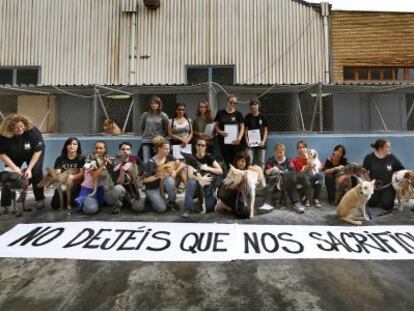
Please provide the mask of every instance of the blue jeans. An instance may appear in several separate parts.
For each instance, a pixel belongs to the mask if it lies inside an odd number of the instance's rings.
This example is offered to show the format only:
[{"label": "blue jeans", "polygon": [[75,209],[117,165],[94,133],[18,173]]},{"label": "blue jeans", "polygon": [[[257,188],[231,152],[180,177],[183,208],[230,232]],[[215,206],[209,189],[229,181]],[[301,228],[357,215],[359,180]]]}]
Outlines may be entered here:
[{"label": "blue jeans", "polygon": [[252,148],[249,147],[247,151],[251,159],[251,164],[260,166],[263,170],[264,169],[265,161],[265,149],[259,148],[258,147]]},{"label": "blue jeans", "polygon": [[319,172],[313,175],[309,174],[308,175],[309,179],[312,186],[313,190],[314,199],[319,199],[321,188],[324,181],[324,175],[321,173]]},{"label": "blue jeans", "polygon": [[147,162],[148,162],[152,155],[152,146],[149,144],[142,144],[142,157],[143,157],[142,161],[143,161],[142,165],[145,166]]},{"label": "blue jeans", "polygon": [[[151,205],[155,211],[160,212],[164,212],[167,208],[166,203],[160,192],[160,188],[156,188],[158,189],[146,189],[146,195],[149,200],[151,203]],[[164,179],[163,185],[164,189],[168,196],[168,201],[172,202],[175,201],[175,195],[174,191],[175,185],[175,181],[173,177],[169,176]]]},{"label": "blue jeans", "polygon": [[[185,197],[184,204],[184,210],[187,211],[191,212],[193,209],[193,202],[194,196],[199,187],[200,187],[198,183],[195,179],[188,179],[186,187]],[[216,199],[214,196],[213,189],[213,185],[210,185],[203,187],[202,192],[203,190],[203,195],[205,199],[206,211],[208,212],[212,212],[216,203]]]},{"label": "blue jeans", "polygon": [[[78,208],[82,208],[83,212],[88,214],[92,214],[98,212],[98,211],[95,206],[95,205],[84,204],[85,199],[89,194],[93,192],[93,189],[88,188],[84,187],[81,187],[80,193],[78,197],[74,200],[74,206]],[[102,186],[98,186],[97,191],[94,197],[96,201],[98,206],[101,207],[104,205],[104,195],[105,191],[104,186],[100,185]]]}]

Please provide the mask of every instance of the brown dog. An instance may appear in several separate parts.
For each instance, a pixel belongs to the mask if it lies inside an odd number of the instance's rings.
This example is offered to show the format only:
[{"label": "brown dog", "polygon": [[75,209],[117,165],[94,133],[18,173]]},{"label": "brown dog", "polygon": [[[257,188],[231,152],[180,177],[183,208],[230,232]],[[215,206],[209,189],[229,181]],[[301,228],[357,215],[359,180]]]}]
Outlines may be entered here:
[{"label": "brown dog", "polygon": [[396,197],[398,201],[399,205],[399,210],[401,213],[404,209],[404,205],[408,205],[409,201],[414,194],[414,172],[409,170],[401,170],[394,173],[392,177],[392,185],[396,192]]},{"label": "brown dog", "polygon": [[111,135],[121,135],[122,133],[122,131],[115,122],[109,119],[106,119],[104,122],[103,127],[106,134]]},{"label": "brown dog", "polygon": [[58,192],[60,205],[59,204],[59,209],[63,209],[65,207],[64,205],[63,192],[65,192],[67,200],[66,209],[70,212],[72,208],[71,205],[71,196],[72,190],[75,186],[80,184],[80,180],[76,181],[69,179],[69,175],[74,175],[79,173],[79,169],[72,168],[60,173],[60,170],[52,169],[48,169],[46,174],[37,186],[40,188],[44,187],[48,187],[52,185],[55,186]]},{"label": "brown dog", "polygon": [[[158,165],[157,171],[157,175],[161,177],[161,194],[164,195],[163,182],[166,177],[171,176],[172,172],[177,170],[181,164],[179,161],[171,161],[166,163]],[[186,186],[187,182],[187,175],[184,170],[185,169],[182,169],[176,173],[175,182],[176,188],[182,181]]]},{"label": "brown dog", "polygon": [[86,160],[85,164],[84,165],[84,169],[88,171],[93,180],[94,188],[93,192],[89,194],[89,197],[93,197],[96,193],[98,186],[99,180],[101,176],[105,176],[109,183],[110,179],[110,178],[109,174],[107,170],[107,166],[110,162],[110,159],[106,157],[105,158],[101,157],[98,157],[94,155],[90,155]]},{"label": "brown dog", "polygon": [[335,185],[336,189],[335,194],[335,205],[338,205],[344,195],[352,188],[352,184],[351,177],[356,176],[366,181],[370,181],[369,172],[360,165],[355,163],[352,163],[345,166],[339,168],[335,177]]}]

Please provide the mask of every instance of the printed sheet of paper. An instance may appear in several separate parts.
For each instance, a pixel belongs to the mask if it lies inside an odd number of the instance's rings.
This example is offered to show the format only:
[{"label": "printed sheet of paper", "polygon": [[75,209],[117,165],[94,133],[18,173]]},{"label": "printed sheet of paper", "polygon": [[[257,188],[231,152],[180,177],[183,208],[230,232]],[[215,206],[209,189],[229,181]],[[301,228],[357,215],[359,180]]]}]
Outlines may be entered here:
[{"label": "printed sheet of paper", "polygon": [[250,143],[254,146],[258,146],[261,142],[261,136],[260,131],[259,129],[256,129],[252,130],[248,130],[248,139]]},{"label": "printed sheet of paper", "polygon": [[224,131],[229,135],[225,137],[224,138],[224,143],[227,144],[232,144],[233,141],[237,140],[238,134],[238,124],[232,124],[230,125],[224,125]]},{"label": "printed sheet of paper", "polygon": [[210,123],[208,124],[207,124],[205,129],[204,134],[209,135],[211,136],[213,132],[215,124],[216,123]]},{"label": "printed sheet of paper", "polygon": [[191,144],[187,144],[183,149],[181,145],[172,145],[173,154],[174,158],[179,159],[183,159],[183,157],[180,152],[192,154],[192,146]]}]

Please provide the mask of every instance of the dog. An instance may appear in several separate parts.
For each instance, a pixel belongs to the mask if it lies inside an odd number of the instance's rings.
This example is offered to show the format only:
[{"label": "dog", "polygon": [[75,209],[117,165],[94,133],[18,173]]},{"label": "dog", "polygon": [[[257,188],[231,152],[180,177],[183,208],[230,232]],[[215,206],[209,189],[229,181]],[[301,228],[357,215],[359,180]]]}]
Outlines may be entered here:
[{"label": "dog", "polygon": [[111,179],[108,172],[107,167],[111,162],[111,160],[107,157],[101,157],[93,154],[88,156],[86,160],[84,165],[84,169],[89,172],[93,180],[93,186],[94,184],[93,192],[87,196],[92,197],[96,194],[98,186],[99,180],[99,179],[103,177],[106,177],[107,181],[106,185],[110,183]]},{"label": "dog", "polygon": [[414,171],[408,170],[399,170],[401,171],[394,172],[392,178],[392,185],[396,192],[396,197],[398,201],[399,205],[398,209],[401,213],[404,209],[404,205],[408,205],[409,201],[413,196],[414,192]]},{"label": "dog", "polygon": [[[340,202],[337,207],[337,218],[342,221],[350,224],[357,225],[362,225],[364,221],[369,221],[366,210],[366,204],[372,195],[374,191],[375,184],[375,180],[370,181],[363,181],[353,188],[346,193],[342,198]],[[362,220],[356,219],[356,214],[357,210],[361,210]]]},{"label": "dog", "polygon": [[317,151],[314,149],[309,149],[308,152],[308,158],[307,163],[304,168],[304,171],[309,173],[312,175],[314,175],[320,171],[322,167],[321,161],[319,160],[319,156]]},{"label": "dog", "polygon": [[131,161],[130,162],[129,156],[125,155],[120,152],[118,152],[115,158],[113,171],[116,172],[123,167],[127,169],[121,172],[125,175],[125,181],[123,185],[127,188],[128,192],[136,198],[140,196],[139,188],[143,186],[143,180],[142,175],[137,165]]},{"label": "dog", "polygon": [[[254,208],[256,192],[256,187],[260,184],[262,188],[266,188],[266,181],[262,170],[260,166],[255,165],[251,166],[246,170],[241,170],[236,168],[230,164],[230,169],[227,175],[223,180],[223,184],[225,188],[232,189],[238,188],[241,192],[246,206],[247,206],[249,213],[249,217],[251,220],[254,216]],[[218,203],[216,206],[216,210],[217,212]]]},{"label": "dog", "polygon": [[122,131],[117,124],[113,121],[109,119],[105,119],[103,126],[104,130],[107,135],[121,135],[122,133]]},{"label": "dog", "polygon": [[[180,165],[180,161],[172,161],[162,164],[157,165],[157,175],[160,176],[161,180],[161,192],[162,196],[164,195],[163,182],[164,181],[166,177],[171,176],[172,172],[177,170]],[[175,177],[175,182],[176,188],[182,181],[186,186],[187,182],[187,174],[186,174],[184,169],[182,167],[182,169],[178,171]]]},{"label": "dog", "polygon": [[[59,197],[59,209],[63,209],[66,208],[66,209],[70,215],[72,208],[70,200],[71,200],[71,196],[72,190],[75,186],[80,184],[80,181],[74,181],[73,179],[69,179],[69,175],[75,175],[79,173],[79,169],[71,168],[61,173],[60,170],[52,169],[47,169],[47,173],[43,178],[38,184],[37,187],[41,188],[48,187],[52,185],[56,187]],[[64,200],[63,195],[64,191],[66,194],[67,202],[65,207],[64,205]]]},{"label": "dog", "polygon": [[368,171],[360,165],[356,163],[352,163],[347,165],[339,167],[335,176],[335,205],[338,205],[340,201],[347,191],[348,192],[352,187],[352,181],[350,177],[355,176],[362,180],[369,181],[371,180],[370,176]]},{"label": "dog", "polygon": [[32,209],[25,206],[25,203],[27,194],[28,182],[26,178],[22,175],[18,173],[14,172],[6,171],[2,171],[4,172],[0,172],[0,186],[3,190],[3,187],[8,186],[12,194],[12,199],[11,201],[12,205],[12,209],[15,213],[15,216],[18,217],[22,216],[23,211],[31,211]]}]

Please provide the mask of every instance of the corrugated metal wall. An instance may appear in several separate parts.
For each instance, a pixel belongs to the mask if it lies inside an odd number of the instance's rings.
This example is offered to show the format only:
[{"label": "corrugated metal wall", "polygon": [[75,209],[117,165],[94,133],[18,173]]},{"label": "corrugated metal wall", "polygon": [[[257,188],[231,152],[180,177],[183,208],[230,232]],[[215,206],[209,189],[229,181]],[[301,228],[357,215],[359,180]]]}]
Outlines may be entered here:
[{"label": "corrugated metal wall", "polygon": [[[138,6],[136,36],[137,54],[135,67],[137,72],[136,80],[138,84],[162,84],[185,83],[185,65],[220,64],[236,65],[236,83],[303,83],[324,82],[325,58],[324,52],[323,23],[320,13],[311,7],[289,0],[162,0],[158,10],[148,10],[140,0]],[[131,13],[121,12],[121,0],[0,0],[0,66],[41,66],[41,84],[129,84]]]}]

